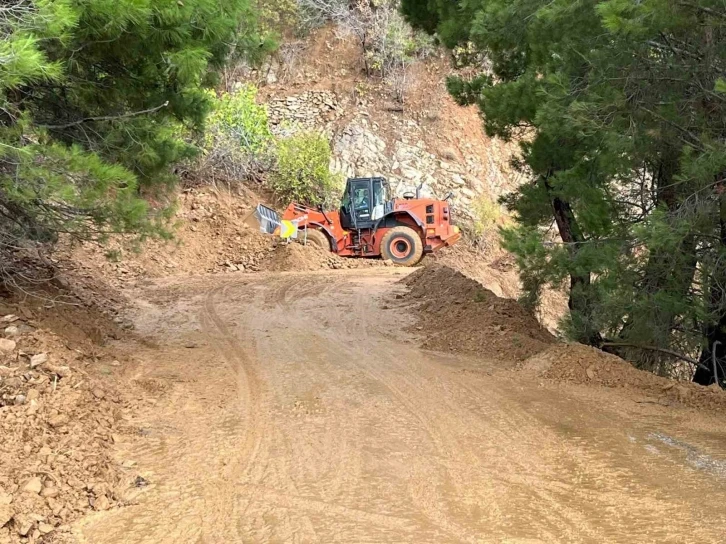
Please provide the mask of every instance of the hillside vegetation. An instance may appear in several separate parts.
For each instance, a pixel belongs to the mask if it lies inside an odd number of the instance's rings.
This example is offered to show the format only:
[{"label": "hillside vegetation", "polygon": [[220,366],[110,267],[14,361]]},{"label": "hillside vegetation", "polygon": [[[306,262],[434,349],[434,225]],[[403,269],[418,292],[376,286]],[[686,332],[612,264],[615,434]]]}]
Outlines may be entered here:
[{"label": "hillside vegetation", "polygon": [[683,359],[696,367],[697,382],[713,383],[712,354],[720,361],[726,352],[726,196],[723,192],[726,168],[726,82],[723,78],[726,55],[726,10],[716,1],[674,2],[669,0],[621,1],[490,1],[458,2],[403,0],[403,11],[413,24],[439,37],[448,47],[465,47],[471,52],[472,76],[450,78],[448,88],[461,104],[477,104],[483,114],[487,133],[506,139],[522,138],[519,166],[529,180],[504,200],[519,222],[504,231],[505,246],[516,254],[525,291],[522,302],[535,306],[544,286],[567,284],[570,311],[563,328],[572,339],[620,353],[640,367],[667,374]]},{"label": "hillside vegetation", "polygon": [[[3,112],[0,122],[0,204],[2,271],[6,284],[18,283],[22,258],[38,257],[45,266],[58,238],[103,241],[122,232],[136,238],[175,236],[174,187],[181,172],[187,185],[261,183],[279,203],[294,199],[333,205],[345,175],[386,175],[398,194],[419,183],[433,196],[454,192],[452,204],[471,242],[486,251],[487,268],[506,261],[494,232],[501,227],[503,246],[516,256],[522,290],[497,278],[497,292],[519,296],[524,306],[552,314],[542,297],[564,289],[570,304],[559,330],[569,338],[617,353],[645,369],[668,376],[690,364],[699,383],[711,384],[726,341],[726,296],[723,292],[726,233],[722,185],[726,153],[724,149],[723,7],[705,0],[689,5],[653,0],[631,6],[615,0],[571,2],[484,2],[299,0],[250,3],[246,0],[165,2],[161,0],[104,2],[14,0],[0,11],[4,58],[0,79]],[[479,108],[487,135],[482,136],[436,93],[447,74],[448,90],[459,105]],[[340,64],[325,67],[328,79],[309,69],[333,58]],[[295,94],[289,88],[302,85],[317,89]],[[301,76],[291,77],[304,53]]]}]

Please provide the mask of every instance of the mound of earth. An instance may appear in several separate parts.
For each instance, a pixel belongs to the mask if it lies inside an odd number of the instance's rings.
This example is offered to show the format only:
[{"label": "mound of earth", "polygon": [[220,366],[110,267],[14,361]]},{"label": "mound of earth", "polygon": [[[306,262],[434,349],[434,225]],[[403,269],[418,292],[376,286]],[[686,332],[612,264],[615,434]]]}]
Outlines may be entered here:
[{"label": "mound of earth", "polygon": [[522,308],[516,301],[499,297],[475,281],[448,267],[441,265],[432,265],[415,272],[402,280],[410,289],[403,299],[417,302],[416,309],[420,322],[416,329],[427,331],[423,344],[425,348],[437,350],[470,353],[506,361],[520,361],[547,348],[556,339],[542,327],[534,316]]},{"label": "mound of earth", "polygon": [[339,257],[339,256],[316,246],[310,245],[305,246],[294,242],[289,244],[283,243],[277,244],[273,251],[269,253],[265,261],[260,263],[259,269],[269,271],[310,271],[322,269],[335,269],[366,268],[387,265],[392,263],[376,259]]},{"label": "mound of earth", "polygon": [[650,396],[656,397],[661,403],[676,402],[689,406],[714,410],[726,410],[726,392],[717,387],[704,387],[688,382],[677,382],[636,368],[626,361],[616,356],[589,346],[574,344],[556,344],[533,356],[523,363],[522,370],[534,372],[540,376],[554,380],[580,384],[591,384],[615,388],[627,388],[636,389]]},{"label": "mound of earth", "polygon": [[[60,542],[62,534],[70,532],[70,524],[90,510],[105,510],[128,501],[131,488],[129,478],[124,478],[124,468],[112,459],[111,450],[122,425],[127,405],[108,376],[94,375],[101,352],[67,347],[69,340],[40,327],[40,319],[12,314],[0,315],[0,542]],[[108,360],[108,366],[120,366],[120,362]]]},{"label": "mound of earth", "polygon": [[139,252],[134,252],[132,245],[119,238],[113,240],[104,246],[88,243],[65,247],[60,256],[63,268],[73,268],[76,276],[103,277],[114,287],[124,287],[143,278],[225,272],[292,271],[305,271],[329,268],[355,268],[381,265],[381,260],[361,259],[343,259],[314,247],[286,243],[274,236],[261,233],[248,219],[255,206],[264,199],[242,184],[236,194],[221,192],[209,187],[190,189],[182,193],[179,198],[180,209],[177,216],[178,227],[173,241],[148,240]]}]

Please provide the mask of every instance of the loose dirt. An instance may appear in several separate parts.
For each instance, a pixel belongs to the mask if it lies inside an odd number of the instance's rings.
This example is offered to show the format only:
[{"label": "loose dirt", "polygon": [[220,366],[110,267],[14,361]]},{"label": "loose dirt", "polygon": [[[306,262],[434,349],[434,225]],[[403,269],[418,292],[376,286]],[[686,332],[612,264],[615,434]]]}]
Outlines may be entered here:
[{"label": "loose dirt", "polygon": [[[554,347],[546,332],[531,328],[534,319],[484,292],[485,303],[469,300],[480,291],[444,269],[415,273],[405,284],[398,281],[410,271],[393,268],[245,274],[157,280],[126,292],[135,303],[131,317],[143,342],[116,346],[136,362],[122,367],[125,376],[155,401],[138,408],[129,424],[140,432],[122,435],[115,445],[118,457],[137,461],[138,472],[147,482],[136,504],[95,513],[74,525],[78,541],[94,544],[208,542],[527,542],[721,542],[726,513],[701,507],[705,499],[717,505],[724,500],[726,424],[699,411],[639,402],[644,394],[625,388],[613,390],[540,377],[536,372],[504,370],[486,341],[501,345],[505,336],[481,334],[481,353],[453,353],[420,349],[417,327],[427,324],[405,307],[433,300],[436,292],[450,289],[448,306],[491,311],[513,333],[524,336],[546,354]],[[456,321],[442,312],[447,329]]]},{"label": "loose dirt", "polygon": [[557,344],[526,360],[522,365],[522,369],[550,379],[571,383],[598,385],[613,388],[626,388],[654,398],[658,402],[666,405],[677,403],[709,411],[726,412],[726,392],[717,387],[704,387],[688,382],[678,382],[657,376],[649,372],[638,370],[621,358],[581,344]]},{"label": "loose dirt", "polygon": [[[72,522],[90,511],[102,511],[127,502],[130,484],[122,466],[113,460],[111,451],[118,432],[123,432],[123,420],[130,406],[119,393],[114,384],[98,371],[122,364],[107,357],[90,343],[70,347],[72,323],[41,313],[37,317],[23,304],[21,315],[7,314],[0,316],[0,326],[5,338],[0,338],[0,514],[0,542],[60,542],[69,536]],[[63,338],[40,326],[44,316],[53,325],[65,324]]]},{"label": "loose dirt", "polygon": [[151,240],[137,253],[131,241],[115,240],[103,247],[92,243],[74,244],[66,243],[59,256],[65,272],[75,277],[105,278],[110,286],[121,289],[132,286],[149,278],[159,278],[171,276],[191,276],[207,273],[278,271],[306,271],[322,269],[364,268],[386,265],[381,260],[342,258],[314,247],[292,242],[288,244],[277,237],[261,233],[248,218],[256,205],[265,202],[264,192],[239,183],[233,191],[208,187],[187,188],[179,197],[174,241]]},{"label": "loose dirt", "polygon": [[402,281],[411,289],[402,299],[416,302],[415,309],[420,322],[413,329],[422,333],[422,345],[426,348],[457,353],[470,353],[504,362],[517,362],[541,351],[554,341],[554,337],[540,325],[535,317],[527,312],[513,300],[498,297],[479,283],[446,266],[434,265],[417,271]]}]

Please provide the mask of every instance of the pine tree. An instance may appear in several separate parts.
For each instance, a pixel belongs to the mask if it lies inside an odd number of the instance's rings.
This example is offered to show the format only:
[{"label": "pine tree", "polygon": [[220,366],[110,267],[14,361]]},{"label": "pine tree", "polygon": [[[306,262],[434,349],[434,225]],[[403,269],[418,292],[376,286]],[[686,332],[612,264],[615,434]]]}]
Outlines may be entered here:
[{"label": "pine tree", "polygon": [[28,240],[53,241],[59,232],[96,240],[115,232],[161,233],[140,190],[151,192],[173,181],[168,166],[196,152],[181,136],[203,129],[211,98],[206,90],[215,85],[217,72],[226,64],[242,57],[257,59],[275,44],[256,35],[256,15],[249,0],[9,0],[0,9],[0,142],[0,251],[11,249]]},{"label": "pine tree", "polygon": [[[520,165],[532,180],[506,199],[520,225],[504,232],[505,245],[517,255],[528,302],[535,302],[544,285],[559,285],[569,277],[570,314],[565,326],[572,338],[619,352],[645,368],[666,373],[674,359],[662,349],[690,355],[725,334],[724,253],[720,190],[726,169],[726,123],[724,70],[726,10],[714,1],[674,2],[667,0],[550,1],[506,0],[463,2],[404,0],[403,9],[412,22],[437,33],[449,47],[470,43],[489,58],[493,70],[468,80],[450,80],[449,89],[461,103],[477,103],[482,111],[487,132],[505,138],[523,137]],[[548,233],[554,223],[560,239],[548,245]]]}]

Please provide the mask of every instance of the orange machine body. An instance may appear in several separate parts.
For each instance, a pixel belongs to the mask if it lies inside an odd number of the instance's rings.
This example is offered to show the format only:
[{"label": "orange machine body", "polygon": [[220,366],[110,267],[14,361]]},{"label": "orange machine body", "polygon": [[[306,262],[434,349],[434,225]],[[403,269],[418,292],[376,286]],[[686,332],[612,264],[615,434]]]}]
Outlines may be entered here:
[{"label": "orange machine body", "polygon": [[282,219],[295,222],[298,227],[298,237],[305,237],[305,229],[318,229],[325,233],[330,243],[330,249],[341,256],[376,257],[381,256],[381,242],[390,229],[404,225],[414,230],[422,240],[424,253],[430,253],[457,242],[461,236],[458,228],[451,223],[451,210],[448,202],[424,198],[392,199],[386,203],[387,210],[379,217],[372,220],[363,228],[355,228],[354,224],[344,228],[345,222],[341,216],[341,211],[326,211],[294,203],[290,204],[282,215]]}]

